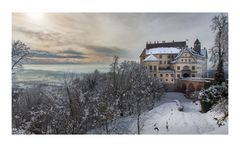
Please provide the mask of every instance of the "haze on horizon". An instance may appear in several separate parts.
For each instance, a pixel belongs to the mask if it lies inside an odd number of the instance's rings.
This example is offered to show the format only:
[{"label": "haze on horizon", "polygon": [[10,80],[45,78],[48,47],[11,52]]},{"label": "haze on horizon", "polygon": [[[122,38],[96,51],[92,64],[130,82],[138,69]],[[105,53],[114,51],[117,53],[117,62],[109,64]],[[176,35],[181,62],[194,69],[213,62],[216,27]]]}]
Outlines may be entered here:
[{"label": "haze on horizon", "polygon": [[197,37],[200,40],[202,47],[211,48],[213,45],[214,35],[210,28],[212,18],[219,13],[12,13],[12,40],[20,40],[27,44],[32,50],[30,63],[41,64],[64,64],[68,63],[87,64],[110,64],[114,55],[119,56],[121,60],[130,60],[139,61],[139,55],[145,47],[146,41],[183,41],[188,40],[187,42],[188,46],[192,46]]}]

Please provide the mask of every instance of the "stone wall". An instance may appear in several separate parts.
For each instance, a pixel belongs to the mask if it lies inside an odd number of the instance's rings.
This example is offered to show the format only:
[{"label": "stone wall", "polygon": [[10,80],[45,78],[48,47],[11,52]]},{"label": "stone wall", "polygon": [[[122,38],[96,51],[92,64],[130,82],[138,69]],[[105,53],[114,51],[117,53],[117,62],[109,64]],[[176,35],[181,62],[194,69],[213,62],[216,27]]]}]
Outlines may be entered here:
[{"label": "stone wall", "polygon": [[201,79],[180,79],[176,80],[176,86],[179,92],[180,91],[186,93],[187,95],[191,95],[189,94],[195,91],[199,91],[204,88],[204,89],[209,87],[210,84],[213,79],[207,79],[207,80],[203,78]]}]

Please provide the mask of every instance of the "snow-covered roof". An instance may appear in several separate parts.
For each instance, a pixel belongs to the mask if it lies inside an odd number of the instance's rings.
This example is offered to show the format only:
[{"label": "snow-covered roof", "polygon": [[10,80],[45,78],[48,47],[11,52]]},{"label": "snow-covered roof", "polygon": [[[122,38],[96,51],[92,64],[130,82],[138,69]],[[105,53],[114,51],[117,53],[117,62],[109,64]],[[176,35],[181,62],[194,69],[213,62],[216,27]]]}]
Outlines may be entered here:
[{"label": "snow-covered roof", "polygon": [[[207,50],[205,49],[201,49],[201,50],[200,54],[195,51],[194,50],[190,48],[186,48],[187,50],[188,52],[189,50],[189,54],[190,52],[193,56],[204,57],[202,58],[207,57]],[[184,50],[182,50],[174,59],[174,60],[169,63],[176,63],[178,58],[180,57]]]},{"label": "snow-covered roof", "polygon": [[146,52],[147,55],[152,54],[179,54],[181,50],[181,49],[173,47],[161,47],[157,48],[147,49]]},{"label": "snow-covered roof", "polygon": [[207,50],[206,49],[202,49],[200,50],[200,54],[194,50],[190,48],[187,49],[191,52],[189,53],[191,53],[195,56],[203,57],[207,57]]},{"label": "snow-covered roof", "polygon": [[158,58],[151,54],[152,55],[150,55],[145,59],[142,61],[153,62],[158,62],[160,60]]}]

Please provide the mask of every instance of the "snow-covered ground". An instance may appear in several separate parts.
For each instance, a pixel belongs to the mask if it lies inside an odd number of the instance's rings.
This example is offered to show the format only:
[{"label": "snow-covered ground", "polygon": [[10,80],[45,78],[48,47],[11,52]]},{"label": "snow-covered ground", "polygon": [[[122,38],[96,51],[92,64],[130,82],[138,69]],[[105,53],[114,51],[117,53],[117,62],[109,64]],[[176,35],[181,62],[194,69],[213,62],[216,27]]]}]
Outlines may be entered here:
[{"label": "snow-covered ground", "polygon": [[[163,95],[161,101],[157,104],[155,108],[148,112],[144,112],[141,116],[141,134],[228,134],[228,123],[226,122],[224,126],[218,127],[215,120],[213,119],[215,115],[214,112],[202,113],[199,112],[200,108],[200,103],[193,103],[191,100],[187,99],[183,93],[172,92],[168,92]],[[110,128],[110,133],[131,134],[137,134],[137,125],[136,121],[137,121],[135,116],[128,116],[130,117],[121,118],[116,120],[111,123]],[[91,134],[100,133],[104,133],[104,129],[95,129],[89,132]],[[178,111],[179,103],[184,107],[183,111]]]}]

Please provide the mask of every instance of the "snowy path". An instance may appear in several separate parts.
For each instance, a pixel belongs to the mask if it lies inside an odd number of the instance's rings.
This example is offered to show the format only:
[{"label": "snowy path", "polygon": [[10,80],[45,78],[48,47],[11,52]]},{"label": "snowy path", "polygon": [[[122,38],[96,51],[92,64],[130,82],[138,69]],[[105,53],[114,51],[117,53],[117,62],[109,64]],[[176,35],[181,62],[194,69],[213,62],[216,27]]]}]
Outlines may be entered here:
[{"label": "snowy path", "polygon": [[[200,108],[200,104],[195,104],[190,100],[185,97],[183,93],[172,92],[168,92],[163,95],[160,103],[156,104],[156,107],[150,111],[146,112],[141,115],[141,125],[142,127],[141,134],[227,134],[227,126],[219,128],[216,124],[216,122],[213,118],[211,113],[199,113]],[[137,128],[136,117],[132,116],[128,116],[130,117],[121,118],[113,122],[111,128],[116,131],[111,132],[113,133],[128,134],[137,134]],[[184,111],[178,111],[178,107],[176,101],[181,103],[184,107]]]},{"label": "snowy path", "polygon": [[[208,117],[207,118],[207,114],[203,114],[199,112],[200,108],[200,105],[194,103],[190,100],[185,98],[184,94],[180,93],[170,92],[171,93],[167,93],[163,96],[163,100],[161,104],[157,107],[150,111],[146,113],[145,113],[143,117],[147,116],[151,116],[145,121],[144,122],[143,131],[141,131],[145,134],[153,134],[157,133],[164,134],[200,134],[210,132],[215,130],[215,122],[210,120],[212,119]],[[177,106],[175,101],[173,100],[178,100],[184,107],[184,111],[182,112],[177,110]]]}]

